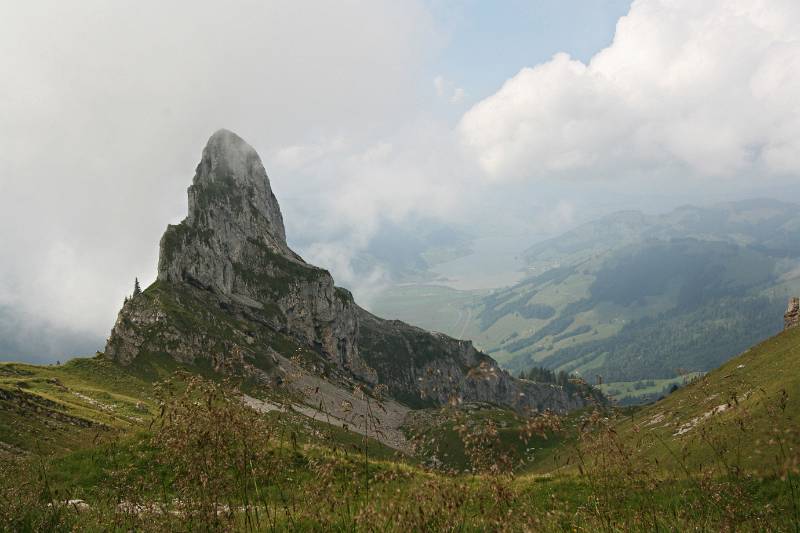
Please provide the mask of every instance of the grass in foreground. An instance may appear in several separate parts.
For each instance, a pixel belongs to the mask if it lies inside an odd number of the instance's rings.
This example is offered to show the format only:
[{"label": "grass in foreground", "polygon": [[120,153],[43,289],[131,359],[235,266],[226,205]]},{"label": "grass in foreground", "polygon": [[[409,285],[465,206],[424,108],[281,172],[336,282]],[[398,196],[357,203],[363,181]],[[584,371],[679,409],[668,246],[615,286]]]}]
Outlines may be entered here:
[{"label": "grass in foreground", "polygon": [[[778,335],[653,405],[634,409],[598,409],[564,418],[545,413],[527,418],[489,407],[428,413],[410,431],[416,433],[422,464],[432,464],[431,456],[447,457],[451,468],[428,468],[354,434],[302,418],[290,411],[259,414],[244,407],[237,388],[194,375],[154,387],[146,378],[116,374],[117,370],[92,361],[37,371],[23,365],[1,366],[0,387],[5,391],[36,391],[43,399],[75,404],[59,409],[116,427],[105,440],[53,455],[36,455],[0,462],[0,529],[12,531],[77,530],[207,531],[228,530],[257,531],[303,530],[460,531],[676,531],[800,531],[800,397],[800,328]],[[128,427],[119,420],[127,400],[144,395],[147,411],[140,424]],[[102,382],[115,383],[105,399],[118,407],[108,414],[75,394],[103,394]],[[534,460],[524,456],[533,448]]]},{"label": "grass in foreground", "polygon": [[[0,487],[0,527],[10,531],[77,530],[206,531],[358,530],[403,531],[546,531],[761,530],[797,530],[796,472],[785,467],[732,476],[713,468],[682,462],[684,470],[664,469],[637,454],[619,428],[624,422],[598,410],[576,419],[572,445],[562,450],[572,463],[560,475],[513,474],[513,448],[503,446],[497,427],[501,422],[485,415],[452,430],[460,437],[469,473],[451,474],[429,470],[356,440],[345,446],[329,425],[305,429],[304,422],[278,411],[265,416],[244,407],[236,389],[194,375],[179,386],[169,382],[154,388],[154,400],[159,407],[147,430],[62,456],[3,463]],[[529,419],[528,434],[538,437],[563,431],[563,420],[547,414]]]}]

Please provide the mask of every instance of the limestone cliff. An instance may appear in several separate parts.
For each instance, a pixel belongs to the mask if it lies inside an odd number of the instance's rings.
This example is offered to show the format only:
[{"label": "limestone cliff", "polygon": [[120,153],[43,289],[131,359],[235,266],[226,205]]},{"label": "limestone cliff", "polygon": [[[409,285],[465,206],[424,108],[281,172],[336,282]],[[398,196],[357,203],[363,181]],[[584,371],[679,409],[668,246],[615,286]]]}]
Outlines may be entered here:
[{"label": "limestone cliff", "polygon": [[784,330],[797,326],[800,322],[800,298],[796,297],[792,297],[789,301],[788,307],[786,312],[784,315]]},{"label": "limestone cliff", "polygon": [[252,375],[263,381],[280,380],[279,356],[303,355],[323,361],[329,379],[358,381],[370,386],[385,384],[394,397],[411,405],[437,405],[451,401],[482,401],[515,407],[564,411],[584,405],[585,400],[554,386],[517,380],[498,368],[496,361],[474,349],[472,343],[430,333],[397,321],[382,320],[359,308],[348,291],[335,287],[329,272],[306,263],[287,246],[282,215],[261,160],[253,148],[232,132],[220,130],[209,139],[189,190],[189,215],[178,225],[169,225],[161,240],[157,283],[124,304],[106,347],[106,354],[125,365],[144,354],[164,355],[185,363],[211,366],[216,371]]}]

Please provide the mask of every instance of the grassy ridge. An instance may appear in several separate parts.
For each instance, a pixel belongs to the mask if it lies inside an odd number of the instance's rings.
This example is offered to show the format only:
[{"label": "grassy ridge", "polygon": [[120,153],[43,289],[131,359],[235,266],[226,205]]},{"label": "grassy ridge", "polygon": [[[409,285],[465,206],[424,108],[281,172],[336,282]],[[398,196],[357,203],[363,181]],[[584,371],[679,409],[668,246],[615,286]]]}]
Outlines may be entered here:
[{"label": "grassy ridge", "polygon": [[40,366],[17,363],[0,363],[0,442],[17,451],[44,453],[75,450],[141,427],[154,408],[151,396],[153,383],[148,376],[142,376],[134,369],[127,370],[101,357],[89,359],[75,359],[61,366]]},{"label": "grassy ridge", "polygon": [[674,465],[676,454],[685,454],[685,461],[692,465],[716,465],[726,468],[735,466],[765,474],[775,471],[775,466],[784,462],[785,458],[800,451],[800,329],[794,328],[761,343],[657,403],[635,411],[619,425],[618,431],[631,442],[636,442],[643,456],[665,465]]}]

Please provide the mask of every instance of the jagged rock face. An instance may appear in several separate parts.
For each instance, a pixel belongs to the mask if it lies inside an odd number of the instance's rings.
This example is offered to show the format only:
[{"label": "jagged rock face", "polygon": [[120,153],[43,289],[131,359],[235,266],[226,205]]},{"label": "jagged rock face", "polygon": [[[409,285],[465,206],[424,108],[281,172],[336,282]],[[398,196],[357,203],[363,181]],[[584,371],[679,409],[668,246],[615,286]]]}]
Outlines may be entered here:
[{"label": "jagged rock face", "polygon": [[219,130],[208,140],[189,192],[189,214],[181,224],[169,226],[161,240],[158,280],[168,282],[185,282],[227,297],[241,304],[264,310],[273,327],[301,337],[310,343],[318,344],[328,357],[340,365],[359,367],[353,341],[358,334],[353,300],[347,292],[336,288],[329,273],[306,263],[288,247],[281,213],[264,168],[256,151],[237,135],[227,130]]},{"label": "jagged rock face", "polygon": [[382,320],[359,308],[360,335],[358,345],[361,358],[376,371],[378,381],[388,386],[390,394],[414,407],[481,402],[508,406],[520,411],[540,411],[546,409],[564,412],[585,406],[587,399],[556,386],[515,379],[499,367],[494,359],[476,350],[470,341],[457,340],[439,333],[431,333],[398,321]]},{"label": "jagged rock face", "polygon": [[340,384],[354,380],[369,385],[386,384],[392,396],[412,406],[439,405],[451,402],[487,402],[523,409],[551,409],[563,412],[586,404],[584,399],[567,393],[559,387],[516,380],[500,369],[492,358],[475,350],[471,343],[428,332],[397,321],[384,321],[359,308],[348,291],[335,287],[329,272],[306,263],[288,247],[281,213],[262,163],[254,149],[233,133],[222,129],[209,139],[189,192],[189,214],[181,224],[168,226],[160,244],[158,282],[123,305],[106,347],[106,354],[123,364],[131,364],[142,354],[164,355],[183,363],[211,366],[214,371],[248,375],[267,383],[281,380],[277,355],[288,357],[301,352],[324,360]]},{"label": "jagged rock face", "polygon": [[187,218],[177,226],[169,226],[160,243],[159,280],[180,282],[190,280],[224,294],[233,294],[237,267],[247,266],[249,270],[258,256],[259,247],[302,264],[302,260],[290,250],[286,242],[283,220],[277,201],[271,189],[268,177],[257,153],[243,140],[232,132],[220,130],[209,139],[196,170],[193,183],[188,189],[189,209]]},{"label": "jagged rock face", "polygon": [[787,310],[784,316],[784,330],[797,326],[800,322],[800,298],[796,297],[792,297],[789,302]]}]

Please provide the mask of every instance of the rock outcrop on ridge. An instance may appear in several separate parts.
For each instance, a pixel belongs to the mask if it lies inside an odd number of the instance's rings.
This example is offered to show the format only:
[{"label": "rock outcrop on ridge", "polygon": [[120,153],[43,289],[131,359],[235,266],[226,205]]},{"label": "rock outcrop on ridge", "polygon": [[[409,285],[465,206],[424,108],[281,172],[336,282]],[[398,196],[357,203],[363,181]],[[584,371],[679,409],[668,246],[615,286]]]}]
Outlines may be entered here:
[{"label": "rock outcrop on ridge", "polygon": [[386,385],[391,396],[413,407],[463,401],[481,401],[523,409],[553,409],[561,412],[584,406],[586,399],[555,386],[514,379],[490,357],[476,350],[471,343],[416,328],[398,321],[382,320],[357,306],[348,290],[336,287],[328,271],[308,264],[288,247],[281,212],[258,154],[240,136],[222,129],[210,137],[189,190],[189,215],[179,225],[170,225],[161,239],[157,281],[148,289],[124,303],[106,346],[105,354],[126,366],[142,356],[161,356],[223,372],[250,375],[262,381],[282,382],[280,358],[298,356],[314,362],[330,380],[359,382],[368,387]]},{"label": "rock outcrop on ridge", "polygon": [[791,296],[786,313],[784,315],[784,330],[795,327],[800,324],[800,298]]}]

